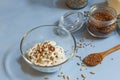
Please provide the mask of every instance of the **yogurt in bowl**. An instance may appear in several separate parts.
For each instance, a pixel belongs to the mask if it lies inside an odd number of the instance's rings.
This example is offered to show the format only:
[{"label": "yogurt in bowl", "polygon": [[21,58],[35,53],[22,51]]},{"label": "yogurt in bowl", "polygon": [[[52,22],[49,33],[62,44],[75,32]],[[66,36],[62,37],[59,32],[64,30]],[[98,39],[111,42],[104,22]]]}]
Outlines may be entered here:
[{"label": "yogurt in bowl", "polygon": [[[28,65],[35,69],[39,71],[48,73],[55,72],[61,69],[61,66],[65,63],[66,63],[72,59],[72,58],[75,54],[76,46],[76,42],[74,36],[66,29],[62,27],[51,25],[42,25],[44,26],[39,26],[32,29],[25,33],[21,40],[20,47],[21,55],[25,61],[26,63],[27,61]],[[64,68],[63,66],[62,68]]]},{"label": "yogurt in bowl", "polygon": [[63,48],[55,44],[57,43],[54,41],[43,41],[45,42],[35,44],[32,48],[27,51],[28,57],[28,59],[36,65],[43,66],[51,66],[59,64],[65,61],[66,60],[65,53]]}]

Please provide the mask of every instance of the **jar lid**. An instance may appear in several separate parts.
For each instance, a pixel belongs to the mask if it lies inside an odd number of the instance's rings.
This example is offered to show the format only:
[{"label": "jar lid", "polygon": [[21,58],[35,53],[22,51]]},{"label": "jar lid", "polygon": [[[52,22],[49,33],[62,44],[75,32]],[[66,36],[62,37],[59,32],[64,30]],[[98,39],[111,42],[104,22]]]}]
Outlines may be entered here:
[{"label": "jar lid", "polygon": [[80,29],[83,25],[85,21],[84,20],[84,15],[80,12],[75,11],[71,11],[66,13],[62,16],[61,17],[59,21],[59,26],[63,27],[70,31],[70,32],[74,32]]}]

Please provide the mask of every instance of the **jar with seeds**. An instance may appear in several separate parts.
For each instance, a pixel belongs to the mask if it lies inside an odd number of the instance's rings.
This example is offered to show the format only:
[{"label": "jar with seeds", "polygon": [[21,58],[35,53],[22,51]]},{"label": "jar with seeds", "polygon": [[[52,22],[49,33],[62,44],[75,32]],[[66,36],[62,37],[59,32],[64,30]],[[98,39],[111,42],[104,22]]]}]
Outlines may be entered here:
[{"label": "jar with seeds", "polygon": [[98,5],[94,5],[90,8],[89,12],[89,16],[87,22],[87,29],[90,34],[95,37],[102,38],[104,38],[109,37],[113,32],[114,34],[114,32],[116,28],[117,17],[116,10],[108,6]]},{"label": "jar with seeds", "polygon": [[66,0],[66,4],[69,8],[74,9],[79,9],[83,8],[87,5],[88,1],[86,0]]}]

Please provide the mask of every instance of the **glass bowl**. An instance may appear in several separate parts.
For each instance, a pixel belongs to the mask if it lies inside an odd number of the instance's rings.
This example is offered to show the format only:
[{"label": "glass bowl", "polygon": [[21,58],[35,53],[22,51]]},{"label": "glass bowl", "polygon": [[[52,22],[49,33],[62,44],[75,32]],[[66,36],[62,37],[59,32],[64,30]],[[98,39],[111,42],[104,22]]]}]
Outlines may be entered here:
[{"label": "glass bowl", "polygon": [[[69,31],[62,27],[51,25],[42,25],[44,26],[39,26],[34,28],[30,30],[27,33],[26,32],[22,38],[20,45],[20,48],[21,54],[24,60],[31,66],[35,69],[42,72],[48,72],[46,73],[54,72],[58,71],[64,63],[68,62],[74,55],[75,54],[76,44],[75,38],[73,36]],[[42,66],[36,65],[29,60],[27,55],[27,51],[31,48],[37,43],[40,43],[46,41],[46,40],[50,40],[55,41],[57,45],[61,46],[64,50],[65,52],[66,60],[63,62],[59,64],[50,66]]]},{"label": "glass bowl", "polygon": [[64,27],[71,32],[74,32],[80,29],[83,25],[85,21],[83,20],[85,19],[83,14],[81,12],[75,11],[70,11],[66,13],[62,16],[61,17],[59,21],[59,25],[60,27]]}]

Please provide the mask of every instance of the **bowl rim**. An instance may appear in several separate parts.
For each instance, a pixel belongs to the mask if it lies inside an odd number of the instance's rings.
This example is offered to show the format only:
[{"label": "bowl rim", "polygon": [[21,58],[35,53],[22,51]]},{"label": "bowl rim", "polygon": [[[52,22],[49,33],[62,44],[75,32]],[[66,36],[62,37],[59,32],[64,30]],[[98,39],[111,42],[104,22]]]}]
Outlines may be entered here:
[{"label": "bowl rim", "polygon": [[[38,26],[31,29],[25,33],[24,34],[20,42],[20,51],[23,58],[26,62],[33,66],[37,67],[50,68],[59,66],[67,62],[74,57],[74,56],[76,52],[76,42],[75,38],[72,33],[63,27],[58,26],[54,25],[40,25],[42,26]],[[44,66],[36,65],[29,60],[29,59],[24,56],[24,53],[22,49],[23,47],[22,46],[24,42],[25,39],[29,34],[30,33],[35,30],[41,27],[45,27],[46,26],[53,26],[59,28],[61,28],[68,32],[71,36],[73,39],[74,45],[73,49],[74,48],[72,53],[71,53],[70,57],[69,57],[63,62],[59,64],[55,65],[48,66]]]}]

